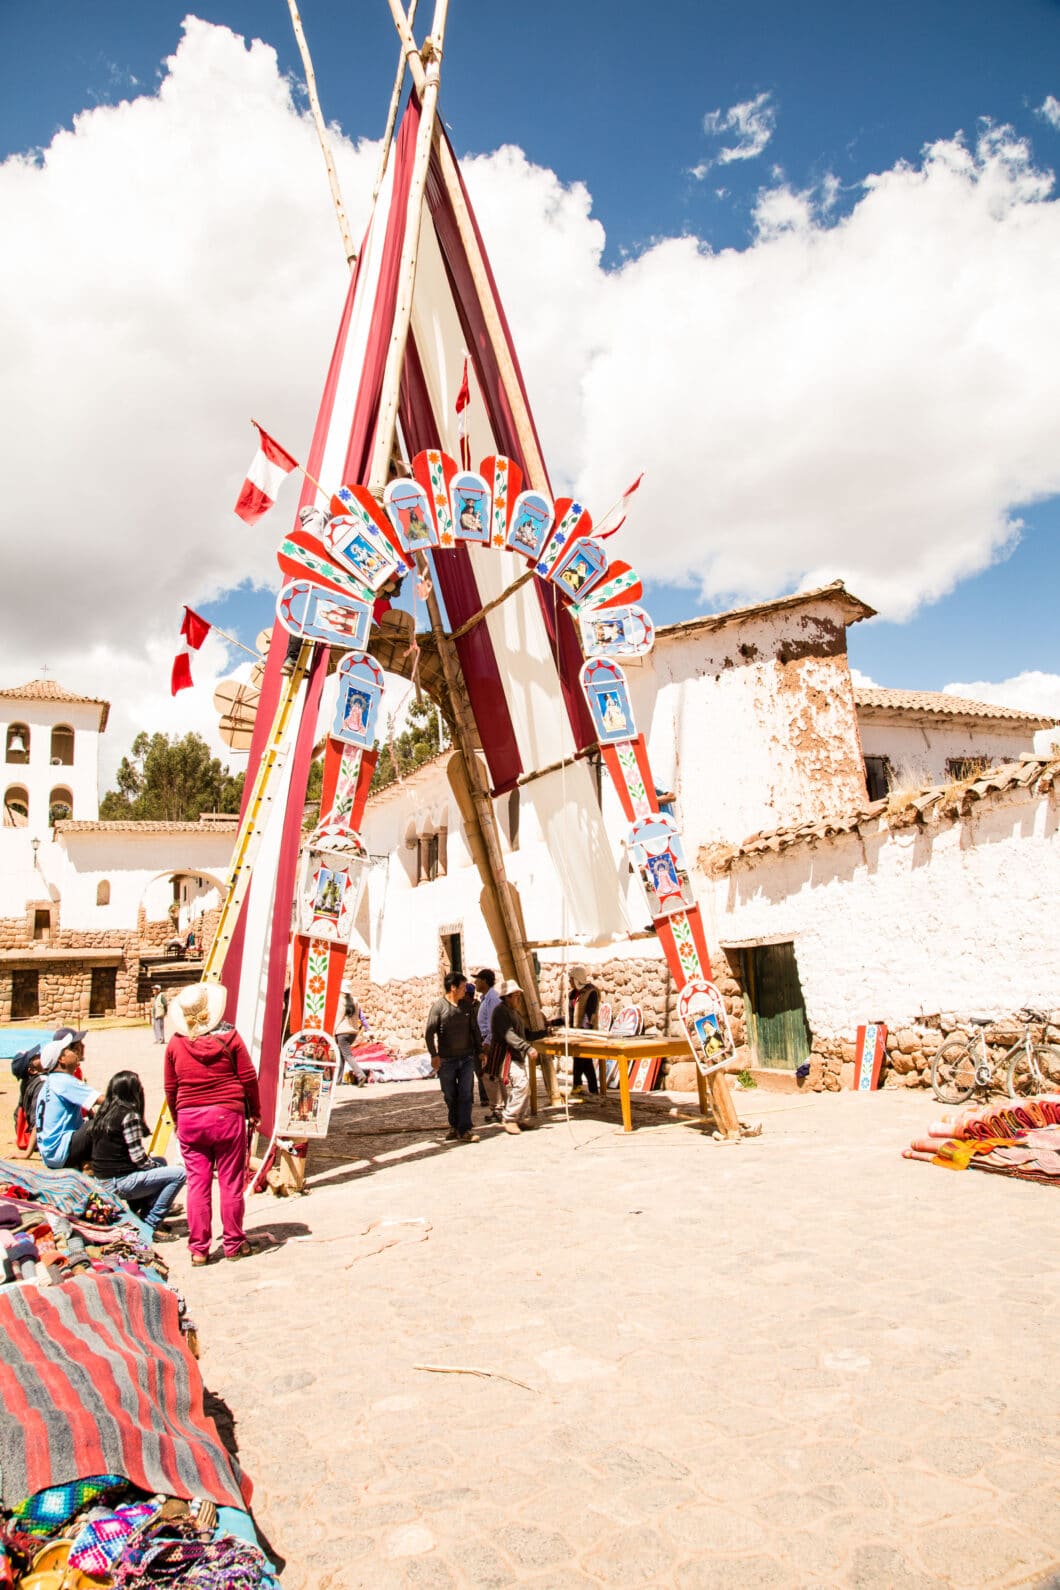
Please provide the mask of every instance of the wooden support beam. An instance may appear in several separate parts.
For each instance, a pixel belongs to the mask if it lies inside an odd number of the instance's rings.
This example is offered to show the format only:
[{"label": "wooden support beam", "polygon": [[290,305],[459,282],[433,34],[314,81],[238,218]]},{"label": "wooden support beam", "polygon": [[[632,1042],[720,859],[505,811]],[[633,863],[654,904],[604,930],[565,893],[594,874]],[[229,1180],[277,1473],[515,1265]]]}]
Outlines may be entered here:
[{"label": "wooden support beam", "polygon": [[535,571],[531,568],[517,580],[452,631],[449,638],[456,641],[479,623],[490,613],[535,577]]},{"label": "wooden support beam", "polygon": [[590,755],[599,749],[598,743],[594,742],[583,749],[544,767],[521,775],[516,782],[516,787],[521,788],[535,781],[572,765]]}]

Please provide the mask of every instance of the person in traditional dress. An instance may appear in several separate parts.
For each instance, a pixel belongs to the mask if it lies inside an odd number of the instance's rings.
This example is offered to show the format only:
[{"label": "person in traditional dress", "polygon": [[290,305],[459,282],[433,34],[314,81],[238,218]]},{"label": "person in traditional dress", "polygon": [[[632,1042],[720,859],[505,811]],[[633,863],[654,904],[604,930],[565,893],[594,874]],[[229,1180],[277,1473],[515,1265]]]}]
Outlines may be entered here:
[{"label": "person in traditional dress", "polygon": [[121,1071],[112,1076],[90,1126],[93,1175],[104,1189],[119,1196],[148,1227],[153,1243],[177,1240],[164,1226],[165,1218],[187,1178],[183,1165],[169,1166],[163,1157],[151,1156],[144,1149],[143,1140],[148,1134],[145,1118],[145,1099],[141,1078],[133,1071]]},{"label": "person in traditional dress", "polygon": [[487,1065],[487,1072],[500,1082],[504,1091],[504,1104],[501,1123],[506,1133],[517,1135],[531,1126],[525,1118],[529,1111],[529,1064],[537,1059],[537,1051],[528,1038],[525,1001],[521,986],[511,979],[502,981],[497,991],[499,998],[491,1017],[491,1042]]},{"label": "person in traditional dress", "polygon": [[[568,1028],[584,1030],[595,1030],[597,1026],[599,1005],[599,991],[591,981],[585,965],[574,965],[569,973],[568,1008]],[[598,1082],[594,1062],[590,1059],[576,1056],[573,1061],[572,1093],[581,1096],[586,1090],[593,1095],[598,1093]]]},{"label": "person in traditional dress", "polygon": [[192,1265],[208,1264],[212,1235],[211,1214],[212,1188],[215,1174],[219,1185],[225,1258],[236,1261],[255,1252],[243,1229],[245,1174],[248,1156],[248,1125],[252,1131],[260,1119],[258,1080],[249,1053],[235,1028],[223,1019],[228,995],[222,984],[197,984],[182,989],[170,1004],[174,1033],[165,1051],[165,1092],[187,1173],[187,1217]]},{"label": "person in traditional dress", "polygon": [[461,974],[451,972],[444,978],[444,995],[433,1003],[427,1020],[425,1042],[446,1103],[449,1125],[445,1141],[478,1142],[480,1137],[472,1129],[472,1109],[475,1079],[475,1059],[481,1047],[481,1037],[474,1013],[468,1010],[464,1001],[465,980]]},{"label": "person in traditional dress", "polygon": [[155,1043],[162,1046],[165,1042],[164,1025],[166,1011],[168,1007],[168,1000],[161,986],[157,983],[152,986],[151,1016]]}]

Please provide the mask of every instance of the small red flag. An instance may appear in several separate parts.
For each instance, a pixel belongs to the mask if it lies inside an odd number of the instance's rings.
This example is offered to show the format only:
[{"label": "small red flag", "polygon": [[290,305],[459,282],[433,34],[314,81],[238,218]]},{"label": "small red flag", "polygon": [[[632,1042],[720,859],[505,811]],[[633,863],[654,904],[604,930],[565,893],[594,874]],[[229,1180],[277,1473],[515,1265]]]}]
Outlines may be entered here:
[{"label": "small red flag", "polygon": [[193,683],[190,667],[190,651],[200,649],[212,627],[204,618],[185,605],[180,634],[185,642],[185,648],[178,652],[174,660],[171,675],[171,695],[175,696],[180,690],[193,687]]},{"label": "small red flag", "polygon": [[291,471],[299,467],[297,461],[259,426],[256,421],[252,421],[259,434],[259,445],[233,511],[248,524],[253,524],[273,506],[283,480]]},{"label": "small red flag", "polygon": [[212,627],[208,622],[190,608],[185,606],[180,632],[190,648],[196,650],[201,647]]},{"label": "small red flag", "polygon": [[455,409],[458,419],[459,448],[462,467],[466,470],[470,470],[470,445],[468,430],[470,395],[468,361],[465,356],[463,364],[462,382],[455,401]]},{"label": "small red flag", "polygon": [[642,472],[609,511],[599,525],[594,525],[593,532],[594,538],[600,540],[605,539],[617,532],[625,522],[629,502],[640,486],[643,476]]}]

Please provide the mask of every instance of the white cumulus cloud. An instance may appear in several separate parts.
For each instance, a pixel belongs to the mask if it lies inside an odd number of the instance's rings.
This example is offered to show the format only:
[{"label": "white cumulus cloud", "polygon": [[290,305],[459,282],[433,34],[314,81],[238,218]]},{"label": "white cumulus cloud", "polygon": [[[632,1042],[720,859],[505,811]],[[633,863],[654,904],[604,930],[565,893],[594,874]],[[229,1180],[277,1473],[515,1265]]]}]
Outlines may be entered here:
[{"label": "white cumulus cloud", "polygon": [[[554,481],[601,511],[644,469],[621,549],[649,579],[687,582],[690,603],[759,598],[841,576],[888,618],[902,618],[992,561],[1018,536],[1020,506],[1060,491],[1055,415],[1060,411],[1060,304],[1053,263],[1060,252],[1060,207],[1029,146],[1006,129],[987,127],[973,145],[956,136],[930,146],[919,159],[867,177],[845,217],[834,220],[835,181],[802,195],[779,179],[760,198],[759,230],[747,247],[714,254],[695,236],[661,238],[616,270],[603,266],[604,232],[584,186],[569,186],[510,146],[463,162],[516,341]],[[300,458],[306,451],[348,279],[315,136],[268,47],[191,18],[155,92],[85,112],[43,152],[1,165],[0,339],[6,355],[0,419],[7,447],[5,596],[0,685],[20,684],[47,665],[66,687],[113,700],[113,761],[139,728],[210,728],[212,672],[225,666],[220,646],[197,669],[206,686],[169,701],[168,676],[183,602],[196,606],[245,581],[270,591],[278,582],[273,549],[289,524],[296,488],[288,482],[276,513],[250,531],[230,511],[254,446],[251,414]],[[335,155],[354,234],[363,230],[378,148],[334,132]]]},{"label": "white cumulus cloud", "polygon": [[[1005,680],[993,681],[954,682],[945,686],[943,693],[1034,713],[1060,721],[1060,675],[1038,670],[1026,670]],[[1046,753],[1057,743],[1060,732],[1056,728],[1036,731],[1034,742],[1036,751]]]},{"label": "white cumulus cloud", "polygon": [[1060,130],[1060,101],[1054,95],[1047,95],[1042,105],[1038,108],[1037,113],[1055,128]]},{"label": "white cumulus cloud", "polygon": [[756,158],[765,150],[775,131],[777,110],[767,90],[747,101],[737,103],[725,110],[716,109],[705,114],[703,121],[703,132],[711,138],[731,137],[734,141],[722,145],[715,156],[696,165],[692,170],[692,175],[701,180],[713,166]]}]

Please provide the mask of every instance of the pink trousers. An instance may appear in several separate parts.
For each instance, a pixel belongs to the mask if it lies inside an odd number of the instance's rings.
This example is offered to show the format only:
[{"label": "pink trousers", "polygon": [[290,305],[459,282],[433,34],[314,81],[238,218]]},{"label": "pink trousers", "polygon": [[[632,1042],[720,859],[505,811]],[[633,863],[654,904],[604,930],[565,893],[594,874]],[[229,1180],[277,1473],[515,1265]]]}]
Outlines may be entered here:
[{"label": "pink trousers", "polygon": [[189,1247],[192,1253],[205,1256],[209,1253],[212,1235],[212,1183],[215,1172],[218,1179],[224,1250],[227,1256],[234,1253],[246,1239],[243,1226],[247,1138],[245,1118],[242,1113],[216,1106],[183,1109],[178,1113],[177,1136],[187,1173],[186,1194],[186,1215],[189,1231]]}]

